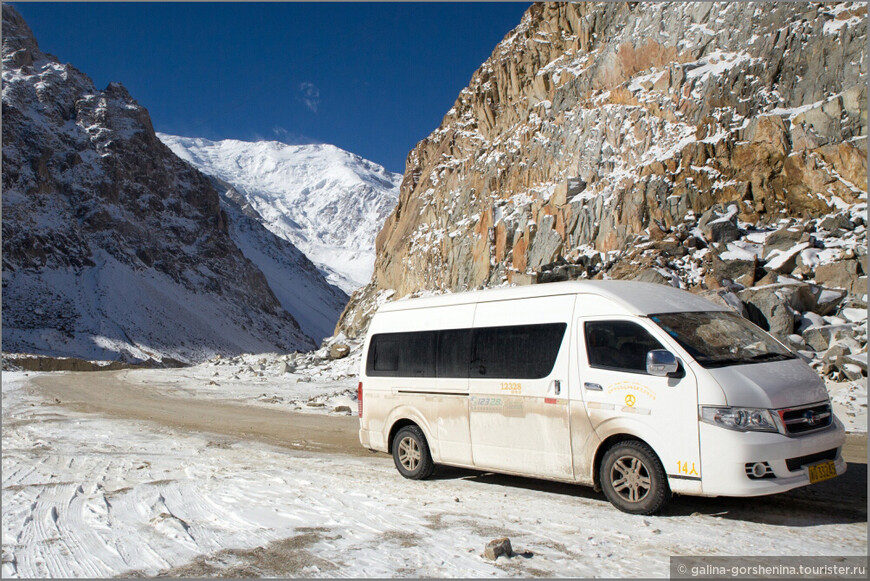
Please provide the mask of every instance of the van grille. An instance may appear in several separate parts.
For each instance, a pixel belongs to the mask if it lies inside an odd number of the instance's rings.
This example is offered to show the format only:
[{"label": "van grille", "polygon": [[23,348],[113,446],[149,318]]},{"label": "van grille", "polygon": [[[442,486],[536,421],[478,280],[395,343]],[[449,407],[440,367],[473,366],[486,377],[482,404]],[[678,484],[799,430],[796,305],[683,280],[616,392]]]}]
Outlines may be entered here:
[{"label": "van grille", "polygon": [[798,471],[801,467],[821,461],[826,460],[835,460],[837,456],[838,450],[837,448],[796,458],[787,459],[786,464],[789,471],[793,472]]},{"label": "van grille", "polygon": [[830,402],[782,410],[778,410],[787,434],[795,435],[813,431],[830,426],[833,420],[832,408]]}]

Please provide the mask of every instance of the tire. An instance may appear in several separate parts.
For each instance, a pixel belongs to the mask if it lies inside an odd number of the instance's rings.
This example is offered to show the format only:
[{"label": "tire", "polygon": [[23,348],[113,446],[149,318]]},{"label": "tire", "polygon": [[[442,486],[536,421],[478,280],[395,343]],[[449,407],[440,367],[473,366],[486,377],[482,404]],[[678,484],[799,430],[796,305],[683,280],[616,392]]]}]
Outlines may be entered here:
[{"label": "tire", "polygon": [[601,463],[599,477],[601,486],[608,500],[621,511],[632,514],[649,515],[659,512],[670,500],[671,494],[663,467],[657,456],[647,444],[636,440],[628,440],[617,443],[606,452]]},{"label": "tire", "polygon": [[434,469],[434,465],[426,439],[421,429],[415,425],[409,425],[400,429],[393,438],[392,453],[397,470],[406,478],[416,480],[422,480],[430,477]]}]

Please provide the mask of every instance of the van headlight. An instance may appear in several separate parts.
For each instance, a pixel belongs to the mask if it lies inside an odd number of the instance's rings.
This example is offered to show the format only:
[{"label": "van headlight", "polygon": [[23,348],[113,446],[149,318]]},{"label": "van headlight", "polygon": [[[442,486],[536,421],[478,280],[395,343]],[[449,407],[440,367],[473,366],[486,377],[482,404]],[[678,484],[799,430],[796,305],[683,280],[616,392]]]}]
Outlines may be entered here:
[{"label": "van headlight", "polygon": [[771,412],[767,409],[717,406],[701,406],[701,421],[728,429],[739,431],[752,431],[779,432],[778,427]]}]

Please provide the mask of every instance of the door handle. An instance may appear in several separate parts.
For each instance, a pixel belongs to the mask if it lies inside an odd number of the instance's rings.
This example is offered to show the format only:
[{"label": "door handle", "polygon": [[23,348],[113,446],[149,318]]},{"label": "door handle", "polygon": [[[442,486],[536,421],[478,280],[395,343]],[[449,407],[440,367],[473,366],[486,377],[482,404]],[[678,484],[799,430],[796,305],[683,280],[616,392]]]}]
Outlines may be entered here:
[{"label": "door handle", "polygon": [[561,389],[561,384],[560,380],[554,380],[554,391],[555,395],[560,395]]},{"label": "door handle", "polygon": [[600,384],[587,382],[584,385],[585,389],[591,391],[603,391],[603,387]]}]

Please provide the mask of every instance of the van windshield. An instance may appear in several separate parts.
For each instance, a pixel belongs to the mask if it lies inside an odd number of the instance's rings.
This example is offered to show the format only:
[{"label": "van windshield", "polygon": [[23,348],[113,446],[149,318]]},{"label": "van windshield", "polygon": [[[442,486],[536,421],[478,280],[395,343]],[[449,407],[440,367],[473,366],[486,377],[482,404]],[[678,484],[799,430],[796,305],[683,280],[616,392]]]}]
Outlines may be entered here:
[{"label": "van windshield", "polygon": [[708,368],[786,360],[796,358],[793,354],[753,324],[735,313],[725,312],[687,312],[651,315],[651,319],[670,335],[703,367]]}]

